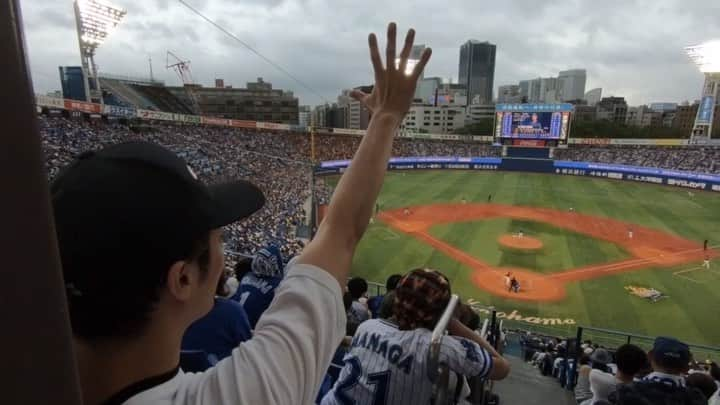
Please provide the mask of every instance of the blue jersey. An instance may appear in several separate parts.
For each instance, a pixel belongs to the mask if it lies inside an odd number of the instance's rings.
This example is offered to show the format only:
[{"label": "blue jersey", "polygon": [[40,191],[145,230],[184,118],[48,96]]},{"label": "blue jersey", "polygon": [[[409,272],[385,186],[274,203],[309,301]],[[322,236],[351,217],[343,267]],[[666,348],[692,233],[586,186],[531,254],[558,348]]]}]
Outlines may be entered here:
[{"label": "blue jersey", "polygon": [[238,303],[224,298],[216,298],[214,306],[208,314],[194,322],[186,331],[181,346],[183,350],[201,350],[214,355],[220,360],[230,355],[233,349],[242,342],[248,340],[252,337],[251,328],[246,313]]},{"label": "blue jersey", "polygon": [[283,279],[276,277],[259,277],[253,273],[249,273],[243,277],[235,294],[232,299],[240,303],[247,314],[251,327],[254,329],[263,312],[268,308],[274,297],[274,291]]},{"label": "blue jersey", "polygon": [[374,296],[368,299],[367,303],[368,307],[372,314],[373,319],[374,318],[380,318],[380,311],[384,299],[384,295],[377,295],[379,296]]}]

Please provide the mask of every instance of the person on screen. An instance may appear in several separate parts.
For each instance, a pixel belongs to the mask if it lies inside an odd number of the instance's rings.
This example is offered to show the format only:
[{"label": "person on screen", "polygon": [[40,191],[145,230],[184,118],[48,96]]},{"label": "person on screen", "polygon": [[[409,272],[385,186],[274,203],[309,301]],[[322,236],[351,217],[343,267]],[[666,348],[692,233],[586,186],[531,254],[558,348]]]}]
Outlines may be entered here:
[{"label": "person on screen", "polygon": [[529,125],[532,126],[533,129],[542,129],[542,125],[539,121],[539,118],[537,113],[533,113],[531,117],[531,121]]}]

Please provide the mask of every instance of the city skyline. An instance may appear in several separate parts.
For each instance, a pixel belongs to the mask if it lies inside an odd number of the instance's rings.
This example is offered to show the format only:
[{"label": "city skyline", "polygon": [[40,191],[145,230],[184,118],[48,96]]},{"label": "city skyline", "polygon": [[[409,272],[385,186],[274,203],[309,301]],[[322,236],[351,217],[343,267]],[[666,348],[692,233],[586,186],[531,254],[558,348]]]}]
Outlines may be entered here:
[{"label": "city skyline", "polygon": [[[660,101],[691,102],[699,98],[704,78],[683,52],[683,47],[720,36],[709,22],[720,20],[720,10],[710,5],[667,0],[654,1],[652,6],[622,2],[622,8],[585,2],[575,10],[564,9],[558,15],[559,2],[532,3],[528,1],[516,1],[489,7],[469,1],[441,4],[421,0],[411,8],[370,0],[368,4],[313,2],[295,0],[267,1],[252,0],[239,6],[229,1],[214,1],[204,5],[194,0],[190,3],[291,72],[324,98],[319,98],[267,64],[174,1],[156,0],[140,3],[123,0],[114,0],[115,4],[128,10],[126,20],[96,52],[100,72],[149,77],[148,56],[154,60],[154,76],[174,86],[178,81],[173,72],[165,70],[165,54],[169,49],[192,61],[193,76],[203,85],[211,86],[216,78],[224,78],[226,84],[240,86],[261,76],[278,88],[290,90],[299,96],[302,104],[316,105],[334,99],[340,89],[373,82],[365,40],[368,31],[382,32],[388,19],[396,20],[402,33],[411,25],[419,31],[416,41],[433,48],[433,57],[425,72],[426,77],[437,76],[456,80],[460,45],[472,38],[498,45],[493,92],[496,97],[499,85],[517,84],[519,80],[556,75],[560,71],[579,67],[588,71],[586,89],[602,87],[604,95],[624,96],[632,106]],[[59,89],[58,66],[76,66],[80,62],[70,1],[21,0],[35,92],[42,93]],[[508,26],[509,17],[533,16],[535,36],[524,24]],[[382,8],[383,13],[377,13],[373,3]],[[657,26],[662,26],[664,35],[658,35]]]}]

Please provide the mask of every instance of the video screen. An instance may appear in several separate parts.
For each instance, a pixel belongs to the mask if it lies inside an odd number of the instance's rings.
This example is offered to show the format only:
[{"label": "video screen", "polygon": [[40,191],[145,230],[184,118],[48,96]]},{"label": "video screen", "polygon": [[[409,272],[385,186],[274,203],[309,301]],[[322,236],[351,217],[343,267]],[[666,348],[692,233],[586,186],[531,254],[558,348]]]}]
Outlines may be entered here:
[{"label": "video screen", "polygon": [[506,138],[533,139],[560,139],[563,120],[562,112],[505,112],[497,114],[502,116],[501,137]]}]

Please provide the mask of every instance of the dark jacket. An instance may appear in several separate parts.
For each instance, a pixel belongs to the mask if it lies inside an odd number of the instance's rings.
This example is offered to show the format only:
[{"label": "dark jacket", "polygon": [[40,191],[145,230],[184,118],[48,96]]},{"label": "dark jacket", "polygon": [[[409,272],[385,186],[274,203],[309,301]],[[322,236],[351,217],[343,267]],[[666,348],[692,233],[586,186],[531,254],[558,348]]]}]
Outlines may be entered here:
[{"label": "dark jacket", "polygon": [[609,399],[611,404],[624,405],[707,405],[707,401],[702,392],[695,388],[672,386],[657,382],[645,381],[630,383],[632,384],[619,385],[617,391],[610,395]]}]

